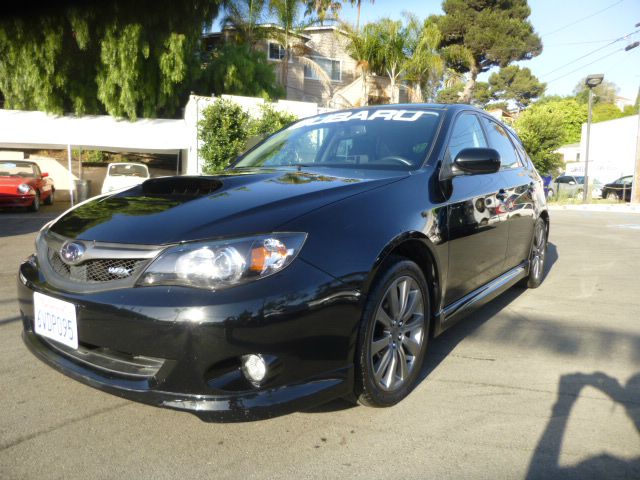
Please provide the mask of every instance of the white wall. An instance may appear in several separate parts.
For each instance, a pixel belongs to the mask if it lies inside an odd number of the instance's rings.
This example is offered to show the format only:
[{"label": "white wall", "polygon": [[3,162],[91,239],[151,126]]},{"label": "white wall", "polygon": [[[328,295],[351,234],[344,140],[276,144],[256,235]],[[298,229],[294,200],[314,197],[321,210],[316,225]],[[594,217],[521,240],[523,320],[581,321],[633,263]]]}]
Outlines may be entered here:
[{"label": "white wall", "polygon": [[[636,146],[638,131],[638,114],[613,120],[591,124],[589,158],[589,177],[597,179],[603,183],[608,183],[622,176],[633,174],[634,170]],[[586,123],[582,127],[582,134],[580,146],[580,163],[567,165],[567,173],[584,174],[584,161],[586,157]]]}]

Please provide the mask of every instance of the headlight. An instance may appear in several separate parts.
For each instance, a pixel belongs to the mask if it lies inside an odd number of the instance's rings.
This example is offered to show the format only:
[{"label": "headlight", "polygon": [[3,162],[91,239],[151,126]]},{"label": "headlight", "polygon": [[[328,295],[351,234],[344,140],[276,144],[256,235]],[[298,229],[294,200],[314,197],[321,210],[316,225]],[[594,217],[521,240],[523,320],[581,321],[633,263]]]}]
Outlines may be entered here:
[{"label": "headlight", "polygon": [[27,184],[23,183],[18,186],[18,191],[23,194],[27,194],[31,189],[31,187]]},{"label": "headlight", "polygon": [[141,286],[166,285],[181,285],[215,290],[263,278],[282,270],[292,262],[299,252],[306,239],[306,233],[276,233],[228,240],[186,243],[169,248],[148,266],[138,282]]}]

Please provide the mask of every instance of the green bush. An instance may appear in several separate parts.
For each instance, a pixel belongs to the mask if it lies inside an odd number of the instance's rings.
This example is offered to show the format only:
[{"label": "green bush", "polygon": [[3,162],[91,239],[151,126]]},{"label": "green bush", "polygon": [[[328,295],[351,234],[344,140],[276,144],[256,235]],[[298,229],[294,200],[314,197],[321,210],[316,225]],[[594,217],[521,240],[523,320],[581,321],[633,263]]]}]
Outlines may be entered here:
[{"label": "green bush", "polygon": [[250,135],[267,136],[272,134],[290,125],[298,119],[297,115],[287,112],[279,111],[275,109],[269,104],[264,104],[260,106],[261,112],[261,117],[258,119],[252,120],[250,127]]},{"label": "green bush", "polygon": [[203,143],[199,152],[205,162],[204,169],[205,173],[212,173],[223,169],[241,153],[245,148],[250,117],[240,106],[228,100],[218,100],[203,110],[203,118],[199,123],[199,137]]},{"label": "green bush", "polygon": [[236,157],[246,150],[247,140],[250,136],[267,136],[287,126],[298,119],[292,113],[276,111],[270,104],[261,105],[261,117],[253,120],[240,106],[229,100],[222,99],[217,101],[203,110],[203,119],[199,123],[199,138],[203,142],[200,148],[200,155],[205,160],[204,173],[213,173],[221,170],[228,166]]},{"label": "green bush", "polygon": [[82,160],[83,163],[101,163],[107,161],[108,154],[105,152],[97,150],[85,150],[73,149],[72,154],[74,159]]}]

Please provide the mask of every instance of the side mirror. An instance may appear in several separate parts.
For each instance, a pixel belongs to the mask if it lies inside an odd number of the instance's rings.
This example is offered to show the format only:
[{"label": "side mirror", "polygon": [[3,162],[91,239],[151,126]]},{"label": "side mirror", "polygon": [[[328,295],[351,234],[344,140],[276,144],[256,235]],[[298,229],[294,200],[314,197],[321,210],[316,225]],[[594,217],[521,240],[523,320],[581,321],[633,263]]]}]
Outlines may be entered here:
[{"label": "side mirror", "polygon": [[48,177],[50,175],[46,172],[43,172],[41,175],[42,178]]},{"label": "side mirror", "polygon": [[460,151],[453,162],[453,173],[480,174],[487,174],[499,171],[501,163],[499,154],[495,149],[487,148],[468,148]]}]

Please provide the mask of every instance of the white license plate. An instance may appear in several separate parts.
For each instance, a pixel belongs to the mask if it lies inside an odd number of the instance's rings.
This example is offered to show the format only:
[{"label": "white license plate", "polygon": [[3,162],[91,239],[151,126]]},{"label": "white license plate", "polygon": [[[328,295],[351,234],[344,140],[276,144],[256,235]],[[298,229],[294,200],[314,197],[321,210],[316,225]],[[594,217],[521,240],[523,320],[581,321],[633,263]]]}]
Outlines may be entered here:
[{"label": "white license plate", "polygon": [[35,333],[61,343],[74,349],[78,349],[78,340],[76,316],[76,310],[74,304],[60,300],[35,292],[34,293],[34,327]]}]

